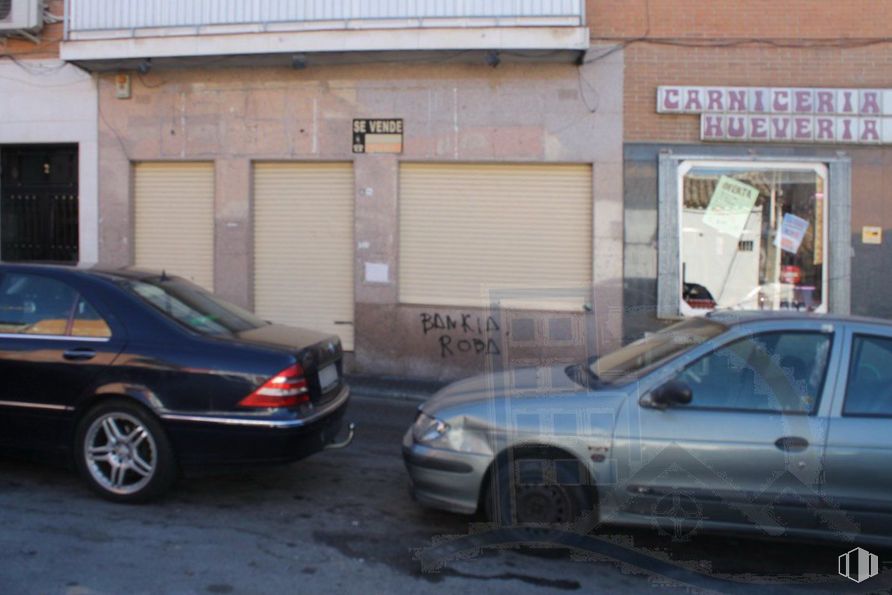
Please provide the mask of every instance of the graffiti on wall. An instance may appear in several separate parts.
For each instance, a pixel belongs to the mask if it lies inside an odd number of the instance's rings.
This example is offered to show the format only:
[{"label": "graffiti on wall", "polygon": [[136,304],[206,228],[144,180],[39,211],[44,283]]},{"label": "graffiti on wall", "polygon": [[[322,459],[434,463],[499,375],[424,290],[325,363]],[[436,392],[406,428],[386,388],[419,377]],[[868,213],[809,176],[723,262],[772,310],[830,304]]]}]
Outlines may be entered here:
[{"label": "graffiti on wall", "polygon": [[421,313],[420,320],[424,336],[432,335],[437,337],[441,358],[448,358],[453,356],[470,354],[477,355],[501,355],[501,349],[497,340],[492,338],[492,334],[499,334],[501,329],[499,324],[493,316],[484,316],[467,313],[460,313],[456,315],[436,313]]}]

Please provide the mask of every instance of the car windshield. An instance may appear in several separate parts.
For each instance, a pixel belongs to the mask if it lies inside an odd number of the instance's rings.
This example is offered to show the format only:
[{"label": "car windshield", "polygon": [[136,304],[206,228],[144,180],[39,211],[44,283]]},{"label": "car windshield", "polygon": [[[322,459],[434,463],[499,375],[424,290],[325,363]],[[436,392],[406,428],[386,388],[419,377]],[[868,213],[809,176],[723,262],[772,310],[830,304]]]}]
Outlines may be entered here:
[{"label": "car windshield", "polygon": [[600,357],[589,365],[590,372],[601,382],[610,383],[638,373],[700,344],[724,332],[728,327],[714,321],[702,318],[696,318],[677,323],[655,333],[646,336],[618,350]]},{"label": "car windshield", "polygon": [[244,331],[258,328],[270,324],[242,308],[226,302],[197,286],[182,279],[162,276],[158,278],[135,280],[129,279],[121,282],[126,288],[169,317],[198,333],[209,335],[230,335]]}]

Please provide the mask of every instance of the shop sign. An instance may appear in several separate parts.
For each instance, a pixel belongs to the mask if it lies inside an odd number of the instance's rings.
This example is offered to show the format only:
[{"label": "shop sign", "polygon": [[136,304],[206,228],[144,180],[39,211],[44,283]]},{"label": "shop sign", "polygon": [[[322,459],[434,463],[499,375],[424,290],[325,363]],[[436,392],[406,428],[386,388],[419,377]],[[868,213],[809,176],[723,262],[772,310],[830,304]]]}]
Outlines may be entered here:
[{"label": "shop sign", "polygon": [[401,153],[403,149],[403,119],[355,119],[353,123],[353,153]]},{"label": "shop sign", "polygon": [[706,141],[828,143],[841,144],[892,144],[892,89],[844,89],[808,88],[660,86],[657,92],[657,112],[663,114],[695,114],[701,117],[701,139]]}]

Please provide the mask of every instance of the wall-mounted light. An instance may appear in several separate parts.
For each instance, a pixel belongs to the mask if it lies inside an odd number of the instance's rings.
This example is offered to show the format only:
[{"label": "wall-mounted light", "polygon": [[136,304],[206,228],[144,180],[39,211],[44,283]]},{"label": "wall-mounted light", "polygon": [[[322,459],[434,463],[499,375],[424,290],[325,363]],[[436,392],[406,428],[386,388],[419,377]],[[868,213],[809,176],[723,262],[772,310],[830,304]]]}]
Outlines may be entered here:
[{"label": "wall-mounted light", "polygon": [[293,69],[298,70],[304,70],[307,66],[307,56],[301,52],[297,54],[293,54],[291,60],[291,65]]},{"label": "wall-mounted light", "polygon": [[485,53],[484,59],[485,63],[490,67],[495,68],[499,66],[501,62],[500,53],[492,50]]},{"label": "wall-mounted light", "polygon": [[151,71],[152,63],[151,58],[146,58],[141,61],[137,67],[139,73],[144,75]]}]

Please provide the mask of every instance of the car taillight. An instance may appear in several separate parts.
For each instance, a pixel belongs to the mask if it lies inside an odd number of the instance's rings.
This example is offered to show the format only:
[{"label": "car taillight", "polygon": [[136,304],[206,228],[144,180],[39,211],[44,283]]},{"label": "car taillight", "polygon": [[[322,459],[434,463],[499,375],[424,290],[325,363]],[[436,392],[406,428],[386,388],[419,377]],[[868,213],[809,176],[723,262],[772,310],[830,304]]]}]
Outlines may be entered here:
[{"label": "car taillight", "polygon": [[303,368],[297,364],[289,367],[277,374],[239,403],[239,406],[257,408],[276,408],[296,406],[309,401],[308,389]]}]

